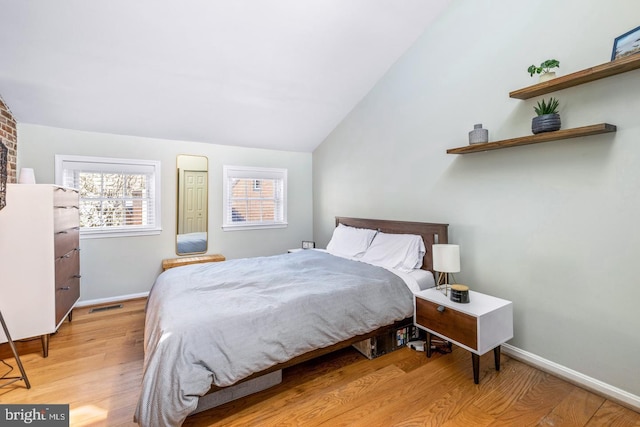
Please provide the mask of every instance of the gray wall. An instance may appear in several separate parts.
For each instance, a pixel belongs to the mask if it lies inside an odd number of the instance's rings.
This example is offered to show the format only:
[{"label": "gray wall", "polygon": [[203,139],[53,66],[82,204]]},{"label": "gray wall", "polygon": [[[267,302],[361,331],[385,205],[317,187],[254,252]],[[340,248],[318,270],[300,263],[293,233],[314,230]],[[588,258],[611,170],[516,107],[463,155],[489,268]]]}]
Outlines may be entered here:
[{"label": "gray wall", "polygon": [[[302,240],[312,239],[312,185],[312,154],[236,147],[185,141],[174,141],[78,131],[26,124],[18,124],[18,167],[34,167],[37,183],[54,183],[54,154],[81,155],[160,160],[162,177],[162,231],[159,235],[135,237],[81,239],[81,301],[116,298],[123,296],[147,292],[160,272],[162,258],[175,258],[176,206],[176,155],[181,154],[207,155],[209,162],[209,254],[221,253],[229,259],[283,253],[289,248],[300,247]],[[223,164],[287,168],[288,172],[288,228],[280,229],[224,232],[221,228],[222,220],[222,168]]]},{"label": "gray wall", "polygon": [[453,3],[437,24],[429,29],[313,154],[314,236],[321,247],[329,241],[336,215],[450,223],[450,241],[461,245],[462,272],[456,278],[476,290],[514,301],[515,338],[509,343],[518,348],[631,393],[640,396],[640,326],[637,257],[640,252],[640,161],[640,70],[550,94],[560,99],[563,129],[604,122],[618,125],[618,133],[461,156],[445,154],[446,149],[466,145],[474,123],[483,123],[493,141],[531,134],[532,107],[541,97],[525,101],[509,99],[508,92],[537,82],[525,71],[529,65],[554,57],[560,61],[560,76],[609,61],[614,38],[639,25],[640,3],[634,0],[617,0],[606,2],[574,0],[529,2],[508,0],[488,1],[460,0]]}]

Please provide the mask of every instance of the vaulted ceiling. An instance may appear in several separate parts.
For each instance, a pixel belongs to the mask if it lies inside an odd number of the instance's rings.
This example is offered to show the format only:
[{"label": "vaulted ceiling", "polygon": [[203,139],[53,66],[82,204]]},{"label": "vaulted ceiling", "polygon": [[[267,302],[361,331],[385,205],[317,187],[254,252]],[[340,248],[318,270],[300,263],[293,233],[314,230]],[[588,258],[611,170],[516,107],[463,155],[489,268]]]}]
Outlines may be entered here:
[{"label": "vaulted ceiling", "polygon": [[313,151],[444,9],[450,0],[9,0],[0,0],[0,93],[18,122],[118,134],[308,152]]}]

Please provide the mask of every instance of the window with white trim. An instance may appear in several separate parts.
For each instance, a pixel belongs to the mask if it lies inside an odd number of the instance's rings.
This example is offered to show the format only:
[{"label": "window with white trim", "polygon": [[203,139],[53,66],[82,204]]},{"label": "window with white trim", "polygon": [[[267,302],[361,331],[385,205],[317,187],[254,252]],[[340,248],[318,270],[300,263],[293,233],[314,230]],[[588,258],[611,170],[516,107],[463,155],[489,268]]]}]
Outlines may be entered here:
[{"label": "window with white trim", "polygon": [[234,166],[224,165],[223,170],[224,187],[223,192],[223,229],[227,231],[234,230],[268,228],[282,228],[287,226],[287,169]]},{"label": "window with white trim", "polygon": [[82,237],[110,237],[157,234],[161,231],[160,212],[160,162],[152,160],[125,159],[62,155],[55,155],[55,164],[56,184],[80,190],[80,229]]}]

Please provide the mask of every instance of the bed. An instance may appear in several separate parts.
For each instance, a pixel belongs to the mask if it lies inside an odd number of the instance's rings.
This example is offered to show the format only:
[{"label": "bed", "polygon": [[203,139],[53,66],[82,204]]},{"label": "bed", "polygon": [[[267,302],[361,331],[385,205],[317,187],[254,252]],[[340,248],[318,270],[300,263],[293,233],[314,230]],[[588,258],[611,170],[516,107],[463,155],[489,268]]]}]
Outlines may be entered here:
[{"label": "bed", "polygon": [[[309,250],[280,255],[184,266],[167,270],[158,277],[149,295],[145,324],[145,357],[142,389],[134,420],[143,426],[178,426],[197,408],[199,398],[209,392],[268,374],[352,344],[377,334],[411,317],[413,313],[413,293],[420,288],[412,273],[432,271],[431,244],[447,242],[447,224],[437,224],[337,217],[335,231],[327,250]],[[395,262],[395,256],[375,249],[396,249],[386,241],[409,242],[411,256],[398,256],[398,270],[371,265],[368,261],[378,258]],[[414,250],[417,241],[426,249],[416,261]],[[349,234],[348,244],[338,244],[343,238]],[[361,250],[364,244],[366,250],[352,257],[354,251]]]},{"label": "bed", "polygon": [[177,237],[177,253],[182,254],[197,253],[206,252],[207,248],[207,232],[192,232],[194,233],[178,234]]}]

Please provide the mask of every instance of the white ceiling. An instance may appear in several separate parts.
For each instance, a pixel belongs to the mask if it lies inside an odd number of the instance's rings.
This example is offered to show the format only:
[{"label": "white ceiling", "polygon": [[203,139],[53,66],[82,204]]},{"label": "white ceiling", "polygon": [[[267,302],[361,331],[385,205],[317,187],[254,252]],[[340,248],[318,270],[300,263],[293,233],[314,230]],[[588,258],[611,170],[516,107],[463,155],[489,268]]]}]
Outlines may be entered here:
[{"label": "white ceiling", "polygon": [[308,152],[313,151],[452,0],[15,0],[0,0],[0,93],[19,123],[41,124],[55,127],[139,136]]}]

